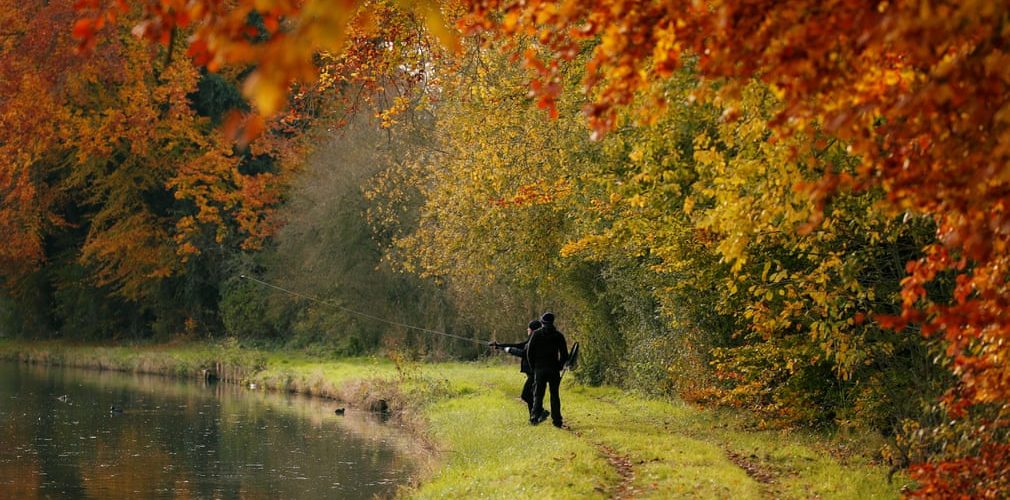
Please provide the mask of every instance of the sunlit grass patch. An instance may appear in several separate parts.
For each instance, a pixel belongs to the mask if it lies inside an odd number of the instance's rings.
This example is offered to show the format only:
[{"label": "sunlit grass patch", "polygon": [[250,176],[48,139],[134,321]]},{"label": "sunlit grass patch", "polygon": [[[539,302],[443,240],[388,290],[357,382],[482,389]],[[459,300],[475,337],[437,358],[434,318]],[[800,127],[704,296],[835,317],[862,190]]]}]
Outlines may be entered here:
[{"label": "sunlit grass patch", "polygon": [[609,484],[616,480],[616,474],[592,445],[566,431],[553,428],[549,423],[534,427],[528,423],[525,406],[518,402],[504,399],[497,393],[468,396],[431,405],[425,412],[430,422],[430,433],[436,442],[442,443],[445,464],[432,479],[414,493],[421,498],[469,497],[512,498],[523,494],[542,498],[560,498],[602,496]]}]

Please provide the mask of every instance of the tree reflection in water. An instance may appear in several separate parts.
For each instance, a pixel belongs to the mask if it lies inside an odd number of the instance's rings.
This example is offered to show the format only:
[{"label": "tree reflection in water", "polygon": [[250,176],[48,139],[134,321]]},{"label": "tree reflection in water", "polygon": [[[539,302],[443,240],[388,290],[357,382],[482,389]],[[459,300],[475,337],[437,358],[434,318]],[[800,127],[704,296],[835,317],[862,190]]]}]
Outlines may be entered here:
[{"label": "tree reflection in water", "polygon": [[[395,427],[381,424],[370,414],[352,411],[338,417],[332,413],[333,403],[311,398],[246,391],[234,385],[196,383],[120,373],[0,364],[0,498],[62,497],[67,498],[368,498],[392,495],[398,485],[408,483],[420,467],[409,436]],[[123,408],[123,414],[109,413],[112,404]]]}]

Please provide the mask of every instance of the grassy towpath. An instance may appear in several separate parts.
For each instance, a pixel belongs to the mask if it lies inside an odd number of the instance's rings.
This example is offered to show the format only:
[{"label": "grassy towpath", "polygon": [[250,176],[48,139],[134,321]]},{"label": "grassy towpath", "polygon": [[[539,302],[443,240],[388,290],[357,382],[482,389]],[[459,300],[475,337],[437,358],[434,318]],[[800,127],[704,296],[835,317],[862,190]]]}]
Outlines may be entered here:
[{"label": "grassy towpath", "polygon": [[533,428],[525,420],[525,405],[516,399],[523,377],[512,367],[485,367],[478,365],[436,365],[422,368],[426,377],[458,382],[461,390],[453,397],[433,403],[423,409],[433,441],[445,447],[444,461],[433,477],[411,493],[423,498],[460,497],[511,497],[536,494],[546,498],[594,497],[599,498],[897,498],[902,481],[887,482],[886,468],[823,438],[803,432],[749,430],[749,415],[727,411],[701,410],[683,403],[645,398],[611,387],[586,387],[566,378],[562,388],[563,413],[570,430],[559,430],[546,423]]},{"label": "grassy towpath", "polygon": [[652,498],[897,498],[904,480],[886,481],[887,467],[872,464],[860,447],[806,432],[755,430],[752,416],[739,412],[701,409],[675,401],[648,398],[611,387],[587,387],[567,375],[562,387],[562,401],[567,429],[556,429],[547,423],[534,427],[526,422],[525,405],[517,399],[524,379],[515,365],[494,361],[470,363],[395,363],[381,358],[321,359],[297,353],[258,351],[204,344],[130,347],[73,346],[59,343],[27,344],[0,341],[0,357],[171,375],[194,375],[220,361],[247,368],[246,381],[267,389],[296,391],[334,398],[362,407],[374,407],[379,400],[401,414],[431,454],[430,466],[419,483],[402,490],[404,497],[426,498]]}]

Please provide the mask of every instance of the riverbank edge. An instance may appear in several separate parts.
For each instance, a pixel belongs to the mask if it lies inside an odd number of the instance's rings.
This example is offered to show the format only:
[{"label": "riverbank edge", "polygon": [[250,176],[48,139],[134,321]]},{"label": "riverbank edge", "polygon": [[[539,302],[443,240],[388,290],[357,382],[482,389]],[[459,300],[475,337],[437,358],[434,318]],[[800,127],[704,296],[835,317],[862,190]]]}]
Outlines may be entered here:
[{"label": "riverbank edge", "polygon": [[[255,390],[298,394],[331,400],[338,404],[378,414],[384,419],[392,419],[409,433],[418,443],[421,451],[421,475],[409,485],[413,489],[437,471],[439,447],[430,436],[421,403],[425,396],[423,388],[406,389],[409,377],[395,375],[402,370],[390,361],[378,358],[317,359],[300,352],[268,351],[245,348],[223,343],[147,344],[124,346],[68,343],[59,341],[25,342],[0,339],[0,361],[160,376],[165,378],[204,380],[243,385]],[[347,365],[380,368],[370,371],[371,376],[330,377],[312,365],[325,366]],[[302,369],[288,366],[279,359],[294,358]]]}]

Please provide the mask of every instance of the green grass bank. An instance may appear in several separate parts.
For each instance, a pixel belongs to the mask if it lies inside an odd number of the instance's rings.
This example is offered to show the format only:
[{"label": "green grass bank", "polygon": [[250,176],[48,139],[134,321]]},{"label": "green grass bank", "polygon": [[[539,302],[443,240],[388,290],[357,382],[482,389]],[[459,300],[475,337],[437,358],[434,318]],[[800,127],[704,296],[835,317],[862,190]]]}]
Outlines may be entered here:
[{"label": "green grass bank", "polygon": [[699,409],[677,401],[651,399],[611,387],[587,387],[567,376],[561,390],[567,431],[545,424],[533,428],[526,422],[525,406],[517,397],[524,379],[511,358],[469,363],[431,363],[397,362],[381,358],[322,359],[295,352],[278,352],[244,349],[232,344],[200,344],[120,346],[75,345],[57,342],[21,342],[0,340],[0,359],[187,377],[206,376],[206,369],[262,389],[300,392],[339,400],[354,407],[377,409],[384,406],[410,426],[433,458],[424,481],[402,491],[404,496],[419,498],[511,498],[534,496],[541,498],[896,498],[906,480],[899,476],[888,483],[886,466],[874,464],[870,454],[875,444],[867,437],[850,440],[802,431],[759,430],[751,415],[727,410]]}]

